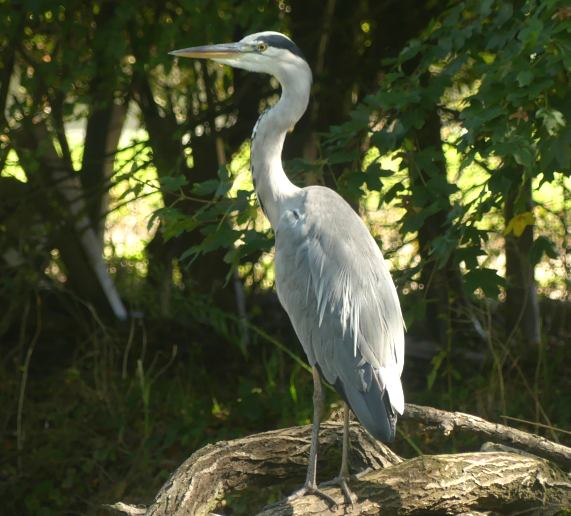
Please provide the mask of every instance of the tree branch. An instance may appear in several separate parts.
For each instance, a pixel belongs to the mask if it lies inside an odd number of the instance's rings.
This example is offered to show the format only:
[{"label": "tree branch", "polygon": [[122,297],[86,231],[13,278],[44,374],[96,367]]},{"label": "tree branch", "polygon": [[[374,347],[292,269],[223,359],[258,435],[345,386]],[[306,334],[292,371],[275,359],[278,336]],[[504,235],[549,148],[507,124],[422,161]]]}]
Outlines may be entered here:
[{"label": "tree branch", "polygon": [[445,436],[449,436],[454,432],[468,432],[483,436],[487,439],[519,449],[550,460],[558,464],[567,470],[571,470],[571,449],[540,436],[499,424],[490,422],[476,416],[459,412],[449,412],[425,406],[406,404],[403,420],[412,420],[437,428],[442,431]]}]

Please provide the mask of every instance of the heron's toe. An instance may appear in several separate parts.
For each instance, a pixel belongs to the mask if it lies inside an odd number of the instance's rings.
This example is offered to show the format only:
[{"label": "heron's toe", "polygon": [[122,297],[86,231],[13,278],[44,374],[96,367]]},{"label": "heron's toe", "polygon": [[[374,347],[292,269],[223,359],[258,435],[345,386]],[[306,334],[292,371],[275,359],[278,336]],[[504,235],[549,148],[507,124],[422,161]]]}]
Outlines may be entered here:
[{"label": "heron's toe", "polygon": [[358,499],[354,492],[350,489],[348,482],[348,478],[343,476],[338,476],[331,480],[320,484],[323,486],[338,486],[341,490],[343,494],[345,499],[345,503],[351,507],[357,503]]},{"label": "heron's toe", "polygon": [[313,495],[318,497],[322,499],[329,505],[330,509],[335,509],[337,506],[337,502],[330,496],[314,485],[306,484],[300,489],[296,491],[287,498],[288,502],[298,497],[303,496]]}]

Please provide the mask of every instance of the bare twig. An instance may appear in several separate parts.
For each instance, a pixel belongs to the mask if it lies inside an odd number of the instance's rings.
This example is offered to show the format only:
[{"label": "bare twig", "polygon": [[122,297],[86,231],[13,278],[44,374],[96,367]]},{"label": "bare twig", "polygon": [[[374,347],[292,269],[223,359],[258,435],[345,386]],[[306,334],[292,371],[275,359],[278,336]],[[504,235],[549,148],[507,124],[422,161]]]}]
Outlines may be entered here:
[{"label": "bare twig", "polygon": [[[18,400],[17,417],[17,439],[18,461],[18,467],[21,473],[22,467],[21,455],[24,445],[23,416],[24,403],[30,364],[33,353],[42,328],[41,319],[41,298],[36,293],[36,324],[35,331],[28,347],[22,369],[22,378],[20,384],[20,388]],[[22,339],[25,335],[25,328],[29,311],[29,304],[28,302],[22,322]]]},{"label": "bare twig", "polygon": [[504,415],[499,416],[503,419],[526,424],[532,426],[534,426],[549,429],[550,431],[567,434],[567,435],[571,435],[571,431],[548,425],[537,422],[510,416]]}]

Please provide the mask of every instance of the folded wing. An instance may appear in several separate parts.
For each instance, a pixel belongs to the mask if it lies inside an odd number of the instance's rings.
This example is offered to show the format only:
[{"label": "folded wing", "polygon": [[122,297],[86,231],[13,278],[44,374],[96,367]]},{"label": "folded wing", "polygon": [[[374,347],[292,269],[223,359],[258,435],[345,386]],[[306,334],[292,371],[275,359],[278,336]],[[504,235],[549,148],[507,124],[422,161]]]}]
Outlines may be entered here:
[{"label": "folded wing", "polygon": [[403,414],[404,398],[400,378],[404,360],[404,325],[396,290],[381,252],[364,223],[344,200],[329,188],[309,187],[304,190],[305,198],[301,205],[285,212],[282,216],[276,232],[276,280],[279,297],[289,316],[311,364],[317,365],[326,381],[332,384],[347,401],[362,424],[376,437],[384,441],[393,439],[397,413]]}]

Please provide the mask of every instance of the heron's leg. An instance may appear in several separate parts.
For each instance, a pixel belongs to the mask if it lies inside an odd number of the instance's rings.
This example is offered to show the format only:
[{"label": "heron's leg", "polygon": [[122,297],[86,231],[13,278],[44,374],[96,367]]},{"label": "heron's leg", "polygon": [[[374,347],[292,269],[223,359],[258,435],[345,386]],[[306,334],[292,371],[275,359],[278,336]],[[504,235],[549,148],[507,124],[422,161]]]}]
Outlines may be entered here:
[{"label": "heron's leg", "polygon": [[350,410],[347,404],[344,402],[344,419],[342,445],[342,453],[341,468],[338,476],[332,480],[323,484],[324,485],[338,485],[341,489],[344,495],[346,502],[351,505],[355,502],[357,498],[348,485],[348,480],[350,475],[349,466],[349,445],[350,447],[349,436]]},{"label": "heron's leg", "polygon": [[350,488],[349,489],[348,480],[350,475],[349,464],[349,450],[350,444],[349,435],[350,409],[347,403],[344,403],[344,426],[343,431],[342,454],[342,458],[341,467],[339,475],[339,484],[348,503],[352,504],[356,501],[356,497]]},{"label": "heron's leg", "polygon": [[288,499],[290,500],[298,496],[313,494],[322,498],[329,504],[333,506],[337,505],[334,499],[317,488],[316,477],[317,456],[320,422],[322,413],[324,400],[321,381],[319,373],[314,365],[312,372],[314,385],[313,402],[314,407],[313,415],[312,430],[310,446],[309,459],[305,483],[301,489],[293,493]]},{"label": "heron's leg", "polygon": [[343,429],[342,452],[342,460],[341,464],[340,477],[347,478],[349,477],[349,464],[348,460],[349,450],[349,434],[350,412],[348,405],[344,401],[344,425]]},{"label": "heron's leg", "polygon": [[314,366],[312,369],[313,380],[314,384],[313,403],[313,416],[311,440],[310,447],[309,460],[305,485],[315,488],[316,484],[317,455],[319,440],[319,432],[324,400],[321,381],[317,368]]}]

